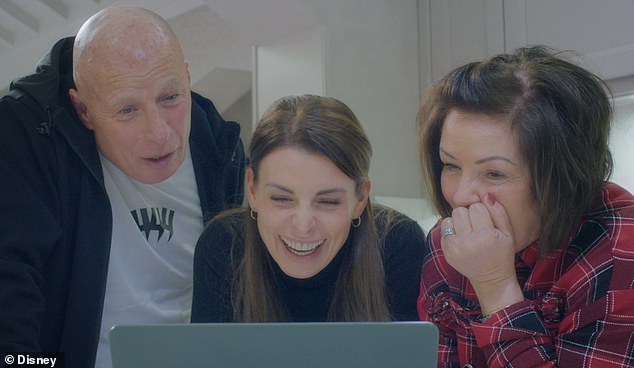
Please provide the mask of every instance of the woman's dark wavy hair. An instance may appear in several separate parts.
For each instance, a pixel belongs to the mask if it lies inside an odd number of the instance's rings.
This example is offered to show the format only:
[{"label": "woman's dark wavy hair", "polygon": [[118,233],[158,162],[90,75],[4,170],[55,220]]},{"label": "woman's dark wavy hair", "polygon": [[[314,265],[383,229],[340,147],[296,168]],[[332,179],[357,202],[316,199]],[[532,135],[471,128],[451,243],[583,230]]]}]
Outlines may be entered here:
[{"label": "woman's dark wavy hair", "polygon": [[[294,147],[326,157],[340,170],[355,182],[357,193],[361,192],[363,182],[368,179],[372,148],[363,128],[351,110],[343,103],[337,99],[312,95],[286,97],[278,100],[264,113],[255,130],[249,148],[250,165],[257,183],[259,166],[263,158],[279,147]],[[386,321],[391,319],[385,295],[385,273],[383,267],[381,242],[378,236],[372,206],[369,200],[361,218],[361,226],[351,229],[349,237],[351,237],[336,284],[328,318],[334,321]],[[276,291],[273,275],[273,262],[259,234],[256,221],[249,216],[247,208],[242,217],[244,236],[244,254],[238,265],[233,282],[232,299],[235,321],[251,322],[289,321],[289,319],[280,295]]]},{"label": "woman's dark wavy hair", "polygon": [[541,228],[538,242],[541,256],[563,246],[569,238],[575,225],[592,206],[604,181],[611,175],[613,163],[608,143],[612,112],[611,94],[605,82],[589,71],[565,59],[563,54],[543,46],[519,48],[513,54],[502,54],[484,61],[470,63],[456,69],[430,87],[422,102],[418,112],[420,160],[426,188],[435,207],[441,216],[450,216],[452,208],[442,194],[440,179],[442,166],[439,156],[440,135],[444,121],[450,110],[457,109],[465,112],[506,116],[510,122],[512,130],[518,137],[520,152],[528,164],[532,180],[530,187],[541,218]]}]

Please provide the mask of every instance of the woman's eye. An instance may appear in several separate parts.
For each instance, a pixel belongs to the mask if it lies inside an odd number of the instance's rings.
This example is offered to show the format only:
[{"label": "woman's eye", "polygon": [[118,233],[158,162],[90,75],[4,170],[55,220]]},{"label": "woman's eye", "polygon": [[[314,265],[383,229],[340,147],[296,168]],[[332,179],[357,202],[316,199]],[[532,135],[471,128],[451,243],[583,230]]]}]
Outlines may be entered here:
[{"label": "woman's eye", "polygon": [[271,200],[275,202],[282,203],[290,202],[291,200],[290,198],[281,196],[271,196]]},{"label": "woman's eye", "polygon": [[341,204],[341,201],[337,199],[321,199],[323,200],[319,200],[318,203],[328,206],[336,206]]},{"label": "woman's eye", "polygon": [[506,179],[507,177],[504,173],[497,171],[491,171],[487,173],[487,176],[492,179],[498,180],[502,179]]},{"label": "woman's eye", "polygon": [[447,163],[443,163],[442,165],[442,169],[445,170],[453,170],[458,169],[458,166],[457,166],[453,164]]}]

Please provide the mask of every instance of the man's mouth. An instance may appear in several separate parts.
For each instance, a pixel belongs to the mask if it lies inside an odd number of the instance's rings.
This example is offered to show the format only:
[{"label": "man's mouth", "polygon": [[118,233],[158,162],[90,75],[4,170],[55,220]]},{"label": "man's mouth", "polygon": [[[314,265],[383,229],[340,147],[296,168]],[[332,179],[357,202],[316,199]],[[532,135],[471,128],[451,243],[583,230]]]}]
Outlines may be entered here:
[{"label": "man's mouth", "polygon": [[146,159],[150,161],[156,163],[163,161],[170,157],[172,154],[173,153],[168,153],[168,154],[160,156],[154,156]]},{"label": "man's mouth", "polygon": [[317,250],[325,241],[327,239],[323,239],[315,242],[299,242],[293,241],[284,237],[280,237],[286,246],[288,250],[297,255],[303,256],[311,254]]}]

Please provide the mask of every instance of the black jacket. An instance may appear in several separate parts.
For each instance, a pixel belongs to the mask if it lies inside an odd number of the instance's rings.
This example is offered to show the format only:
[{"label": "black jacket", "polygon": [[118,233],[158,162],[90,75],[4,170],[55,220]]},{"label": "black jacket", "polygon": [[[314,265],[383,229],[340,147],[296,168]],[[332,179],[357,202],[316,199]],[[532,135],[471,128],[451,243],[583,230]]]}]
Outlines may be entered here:
[{"label": "black jacket", "polygon": [[[12,82],[10,94],[0,99],[0,353],[44,351],[65,353],[66,367],[93,367],[97,347],[107,274],[112,224],[110,203],[103,182],[102,171],[93,133],[84,127],[74,112],[67,92],[72,83],[72,38],[59,40],[37,67],[36,74]],[[208,99],[192,92],[192,126],[189,140],[202,210],[205,222],[221,210],[242,204],[245,157],[237,123],[224,121]]]}]

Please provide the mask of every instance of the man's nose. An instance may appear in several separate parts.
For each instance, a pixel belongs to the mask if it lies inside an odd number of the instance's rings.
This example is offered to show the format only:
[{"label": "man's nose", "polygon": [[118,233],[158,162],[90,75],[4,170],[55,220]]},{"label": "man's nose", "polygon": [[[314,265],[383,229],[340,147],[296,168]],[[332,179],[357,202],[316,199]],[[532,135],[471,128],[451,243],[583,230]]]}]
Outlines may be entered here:
[{"label": "man's nose", "polygon": [[149,139],[153,141],[158,143],[162,143],[166,142],[169,136],[170,132],[170,126],[158,107],[154,107],[148,110],[146,117],[146,132]]}]

